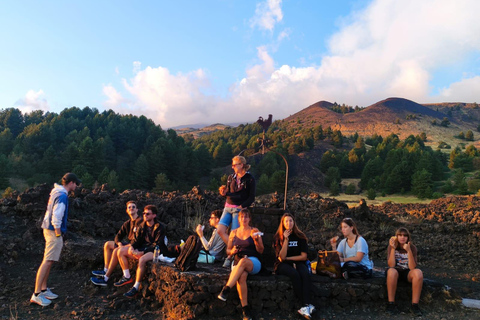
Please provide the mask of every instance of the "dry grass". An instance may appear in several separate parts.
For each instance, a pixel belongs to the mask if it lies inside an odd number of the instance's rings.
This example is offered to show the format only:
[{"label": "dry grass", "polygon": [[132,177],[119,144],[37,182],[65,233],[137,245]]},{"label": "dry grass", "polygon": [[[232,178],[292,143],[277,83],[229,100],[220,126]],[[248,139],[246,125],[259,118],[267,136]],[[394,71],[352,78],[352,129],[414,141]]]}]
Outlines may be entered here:
[{"label": "dry grass", "polygon": [[337,196],[330,196],[329,193],[321,193],[320,195],[325,198],[333,198],[346,203],[349,207],[353,207],[358,205],[361,199],[365,199],[368,205],[381,205],[387,202],[397,203],[401,204],[416,203],[422,203],[426,204],[431,202],[431,199],[418,199],[417,197],[409,195],[389,195],[382,197],[377,196],[375,200],[368,200],[366,193],[357,194],[353,195],[341,194]]}]

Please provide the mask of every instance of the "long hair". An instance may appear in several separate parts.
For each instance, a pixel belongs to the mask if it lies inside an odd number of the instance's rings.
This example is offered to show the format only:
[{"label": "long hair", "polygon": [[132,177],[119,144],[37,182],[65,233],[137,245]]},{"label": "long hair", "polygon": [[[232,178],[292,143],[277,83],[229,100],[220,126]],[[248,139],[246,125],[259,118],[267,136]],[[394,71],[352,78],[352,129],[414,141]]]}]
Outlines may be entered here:
[{"label": "long hair", "polygon": [[281,244],[282,244],[284,240],[284,236],[283,236],[285,229],[284,225],[284,221],[287,217],[291,217],[293,220],[294,224],[292,229],[292,233],[296,235],[298,238],[305,239],[307,242],[308,240],[306,236],[303,232],[298,229],[294,216],[292,214],[287,212],[286,214],[285,212],[281,219],[280,224],[275,235],[274,236],[274,247],[277,242]]},{"label": "long hair", "polygon": [[353,220],[352,218],[345,218],[340,222],[343,223],[344,223],[353,228],[352,232],[356,235],[359,236],[361,236],[360,235],[357,228],[356,224]]},{"label": "long hair", "polygon": [[247,162],[245,158],[246,157],[240,156],[237,155],[232,158],[232,163],[235,159],[236,160],[242,163],[243,165],[244,170],[247,171],[252,167],[247,163]]},{"label": "long hair", "polygon": [[398,236],[400,234],[406,234],[408,239],[407,242],[407,243],[412,241],[411,236],[411,235],[408,229],[404,227],[401,227],[396,230],[395,235],[397,237],[396,244],[396,249],[404,249],[399,247]]}]

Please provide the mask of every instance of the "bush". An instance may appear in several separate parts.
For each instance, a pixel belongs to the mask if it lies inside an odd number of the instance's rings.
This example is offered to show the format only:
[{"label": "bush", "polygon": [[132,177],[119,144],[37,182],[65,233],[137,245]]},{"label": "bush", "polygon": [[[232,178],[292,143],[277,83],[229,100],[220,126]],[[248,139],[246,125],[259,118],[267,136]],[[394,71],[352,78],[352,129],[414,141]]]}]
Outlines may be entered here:
[{"label": "bush", "polygon": [[431,197],[433,199],[438,199],[442,197],[444,195],[440,192],[434,192]]},{"label": "bush", "polygon": [[374,189],[372,188],[368,190],[367,193],[367,198],[370,200],[374,200],[376,197],[376,193]]},{"label": "bush", "polygon": [[345,194],[351,195],[355,194],[356,188],[355,184],[351,183],[346,187]]},{"label": "bush", "polygon": [[2,195],[3,198],[11,198],[14,194],[15,190],[10,187],[7,187]]}]

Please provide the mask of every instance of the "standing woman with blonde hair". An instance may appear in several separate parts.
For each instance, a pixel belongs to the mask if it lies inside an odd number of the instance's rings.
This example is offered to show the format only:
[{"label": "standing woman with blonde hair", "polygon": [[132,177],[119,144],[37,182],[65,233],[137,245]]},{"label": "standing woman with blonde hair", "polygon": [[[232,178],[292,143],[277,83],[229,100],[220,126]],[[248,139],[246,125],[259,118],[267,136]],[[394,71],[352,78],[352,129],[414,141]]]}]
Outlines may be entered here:
[{"label": "standing woman with blonde hair", "polygon": [[[248,172],[251,166],[246,163],[246,159],[242,156],[235,156],[232,160],[232,168],[235,172],[227,178],[227,185],[222,185],[219,189],[220,195],[225,196],[226,200],[225,206],[217,228],[218,234],[227,245],[228,243],[228,235],[227,230],[230,225],[232,231],[239,227],[238,214],[242,209],[247,208],[255,201],[255,191],[256,185],[254,177]],[[231,260],[227,258],[224,263],[224,267],[229,267],[231,263]]]},{"label": "standing woman with blonde hair", "polygon": [[387,257],[388,267],[386,271],[388,300],[387,308],[387,312],[391,314],[395,313],[395,298],[397,286],[399,280],[411,283],[412,285],[412,303],[410,311],[417,316],[422,316],[422,313],[418,305],[423,285],[423,272],[417,268],[417,249],[413,243],[411,243],[411,235],[407,228],[401,227],[396,231],[395,236],[390,238],[387,253]]},{"label": "standing woman with blonde hair", "polygon": [[281,275],[286,275],[292,280],[294,292],[298,299],[302,302],[304,306],[298,310],[299,314],[310,320],[311,315],[315,308],[311,303],[311,281],[308,266],[306,265],[308,249],[307,238],[303,232],[299,230],[295,222],[293,215],[289,213],[286,213],[282,216],[281,221],[273,240],[273,244],[277,259],[274,265],[275,273]]},{"label": "standing woman with blonde hair", "polygon": [[330,240],[333,250],[338,250],[340,257],[340,261],[343,262],[342,267],[342,274],[344,278],[355,277],[367,278],[372,276],[372,263],[369,259],[369,254],[368,245],[366,241],[359,233],[355,222],[350,218],[344,218],[341,223],[341,231],[344,237],[337,247],[336,237]]}]

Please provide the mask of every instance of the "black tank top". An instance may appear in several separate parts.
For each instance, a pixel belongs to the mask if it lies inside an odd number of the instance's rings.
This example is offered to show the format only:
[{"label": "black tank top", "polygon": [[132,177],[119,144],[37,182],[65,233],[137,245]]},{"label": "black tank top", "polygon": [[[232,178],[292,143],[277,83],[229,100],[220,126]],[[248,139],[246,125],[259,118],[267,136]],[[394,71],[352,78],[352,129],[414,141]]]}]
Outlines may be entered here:
[{"label": "black tank top", "polygon": [[239,253],[242,255],[252,256],[259,257],[259,253],[257,252],[255,244],[253,239],[250,235],[247,239],[243,240],[239,238],[235,235],[232,242],[233,246],[238,246],[239,248]]}]

